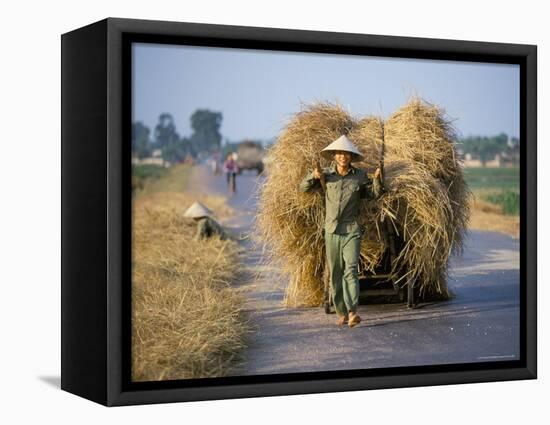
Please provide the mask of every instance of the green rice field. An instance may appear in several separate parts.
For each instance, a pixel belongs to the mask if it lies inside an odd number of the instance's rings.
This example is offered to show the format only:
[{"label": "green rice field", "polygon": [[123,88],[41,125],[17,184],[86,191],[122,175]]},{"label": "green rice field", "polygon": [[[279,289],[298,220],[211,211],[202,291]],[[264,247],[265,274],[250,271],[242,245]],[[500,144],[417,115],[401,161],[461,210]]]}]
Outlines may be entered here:
[{"label": "green rice field", "polygon": [[511,215],[519,215],[519,182],[520,178],[519,173],[519,167],[501,168],[483,168],[464,168],[464,174],[466,182],[475,195],[484,200],[500,206],[504,214]]},{"label": "green rice field", "polygon": [[480,191],[496,190],[494,191],[509,190],[519,192],[519,167],[501,168],[483,168],[465,168],[464,171],[465,178],[471,190],[475,191],[482,190]]}]

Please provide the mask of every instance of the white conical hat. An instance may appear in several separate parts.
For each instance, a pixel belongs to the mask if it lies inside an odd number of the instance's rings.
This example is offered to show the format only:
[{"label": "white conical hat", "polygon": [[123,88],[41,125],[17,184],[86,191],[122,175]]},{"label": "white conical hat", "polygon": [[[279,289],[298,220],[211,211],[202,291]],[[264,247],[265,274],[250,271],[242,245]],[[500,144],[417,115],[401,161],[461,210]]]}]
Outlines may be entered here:
[{"label": "white conical hat", "polygon": [[362,161],[363,155],[359,151],[352,141],[344,135],[342,135],[337,139],[322,150],[321,154],[324,158],[329,159],[333,158],[334,151],[346,151],[352,153],[352,162]]},{"label": "white conical hat", "polygon": [[184,213],[184,217],[193,218],[198,218],[202,217],[209,216],[211,215],[212,211],[205,206],[199,202],[194,202]]}]

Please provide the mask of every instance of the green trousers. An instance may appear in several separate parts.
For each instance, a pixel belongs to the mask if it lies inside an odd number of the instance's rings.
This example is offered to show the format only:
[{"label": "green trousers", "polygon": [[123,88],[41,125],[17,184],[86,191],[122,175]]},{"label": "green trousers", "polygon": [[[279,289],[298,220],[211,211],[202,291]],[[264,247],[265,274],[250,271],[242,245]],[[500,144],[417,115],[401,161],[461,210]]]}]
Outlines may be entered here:
[{"label": "green trousers", "polygon": [[358,303],[359,293],[358,268],[358,263],[360,251],[361,235],[360,230],[352,230],[351,232],[343,234],[335,234],[325,231],[325,243],[328,267],[329,268],[332,297],[336,312],[340,316],[346,315],[350,311],[356,311]]}]

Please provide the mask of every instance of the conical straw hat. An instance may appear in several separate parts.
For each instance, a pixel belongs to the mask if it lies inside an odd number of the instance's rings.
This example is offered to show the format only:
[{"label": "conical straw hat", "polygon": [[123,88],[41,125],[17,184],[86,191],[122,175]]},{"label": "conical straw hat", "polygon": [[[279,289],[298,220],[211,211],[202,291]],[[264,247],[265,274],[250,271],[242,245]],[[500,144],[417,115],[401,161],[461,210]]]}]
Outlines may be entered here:
[{"label": "conical straw hat", "polygon": [[337,139],[322,150],[321,153],[322,156],[327,159],[332,159],[335,151],[346,151],[352,153],[352,162],[362,161],[363,155],[359,151],[352,141],[343,135]]},{"label": "conical straw hat", "polygon": [[193,218],[198,218],[202,217],[209,216],[211,215],[212,211],[199,202],[194,202],[184,213],[184,217]]}]

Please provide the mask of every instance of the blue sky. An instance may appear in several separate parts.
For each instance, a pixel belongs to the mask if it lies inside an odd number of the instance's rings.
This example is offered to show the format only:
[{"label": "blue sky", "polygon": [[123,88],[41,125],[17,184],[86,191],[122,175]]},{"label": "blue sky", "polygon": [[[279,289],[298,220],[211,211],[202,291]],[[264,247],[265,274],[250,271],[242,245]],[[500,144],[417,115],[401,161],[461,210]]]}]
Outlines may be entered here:
[{"label": "blue sky", "polygon": [[196,109],[207,109],[224,113],[221,131],[224,138],[235,141],[247,138],[267,140],[276,137],[293,113],[299,111],[302,103],[321,101],[339,102],[354,116],[376,114],[386,117],[402,105],[413,95],[418,95],[428,101],[442,106],[453,120],[460,136],[477,135],[494,135],[502,132],[519,137],[519,66],[515,65],[371,57],[344,55],[303,53],[149,44],[133,44],[133,121],[141,121],[153,130],[160,113],[167,112],[173,115],[180,136],[189,136],[191,132],[189,118]]}]

